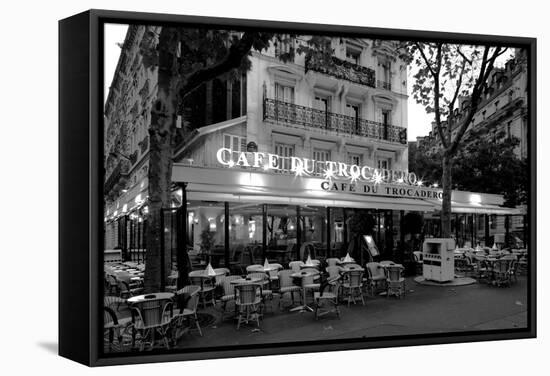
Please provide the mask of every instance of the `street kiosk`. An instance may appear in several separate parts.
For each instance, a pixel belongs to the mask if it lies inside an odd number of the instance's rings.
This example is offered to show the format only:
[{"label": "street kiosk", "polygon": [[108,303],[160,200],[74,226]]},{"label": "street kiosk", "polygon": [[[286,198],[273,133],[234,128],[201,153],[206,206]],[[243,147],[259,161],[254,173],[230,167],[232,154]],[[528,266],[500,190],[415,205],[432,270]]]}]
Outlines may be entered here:
[{"label": "street kiosk", "polygon": [[427,280],[431,280],[439,282],[447,282],[454,279],[454,256],[453,251],[455,247],[455,240],[446,238],[429,238],[424,241],[423,248],[423,277]]}]

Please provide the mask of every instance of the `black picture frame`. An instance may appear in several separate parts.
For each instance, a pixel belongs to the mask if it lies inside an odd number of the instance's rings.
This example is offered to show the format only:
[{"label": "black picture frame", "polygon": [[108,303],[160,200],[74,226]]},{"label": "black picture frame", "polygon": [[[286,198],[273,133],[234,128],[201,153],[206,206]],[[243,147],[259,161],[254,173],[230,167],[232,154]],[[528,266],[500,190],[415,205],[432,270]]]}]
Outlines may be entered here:
[{"label": "black picture frame", "polygon": [[[373,28],[336,25],[307,24],[283,22],[99,10],[90,10],[59,21],[59,355],[90,366],[236,357],[390,347],[528,338],[536,338],[536,47],[536,39],[530,38]],[[528,269],[528,328],[469,332],[399,336],[314,342],[295,342],[275,346],[270,344],[170,352],[152,352],[118,356],[101,356],[99,349],[102,329],[99,324],[102,316],[98,303],[102,288],[102,266],[100,249],[103,221],[102,181],[103,115],[103,23],[119,23],[161,25],[175,24],[204,25],[211,27],[249,29],[260,28],[273,31],[322,32],[328,35],[347,35],[386,39],[432,40],[514,46],[526,49],[528,58],[528,122],[528,163],[530,170],[528,216],[529,220],[530,254]]]}]

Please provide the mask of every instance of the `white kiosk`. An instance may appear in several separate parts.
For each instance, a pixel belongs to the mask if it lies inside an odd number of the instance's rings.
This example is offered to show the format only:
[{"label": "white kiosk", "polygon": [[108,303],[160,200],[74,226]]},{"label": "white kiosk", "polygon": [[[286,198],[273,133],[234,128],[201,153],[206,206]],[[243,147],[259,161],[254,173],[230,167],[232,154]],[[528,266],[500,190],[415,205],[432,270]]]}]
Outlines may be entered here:
[{"label": "white kiosk", "polygon": [[424,241],[423,248],[423,277],[427,280],[431,280],[439,282],[447,282],[454,279],[454,253],[455,243],[454,239],[444,238],[429,238]]}]

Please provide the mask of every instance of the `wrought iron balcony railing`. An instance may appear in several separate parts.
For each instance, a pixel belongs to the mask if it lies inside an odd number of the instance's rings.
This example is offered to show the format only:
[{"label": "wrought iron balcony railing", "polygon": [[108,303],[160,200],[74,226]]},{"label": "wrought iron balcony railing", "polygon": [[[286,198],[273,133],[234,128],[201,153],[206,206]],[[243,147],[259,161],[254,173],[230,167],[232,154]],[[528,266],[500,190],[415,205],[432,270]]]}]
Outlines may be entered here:
[{"label": "wrought iron balcony railing", "polygon": [[324,61],[314,55],[307,55],[305,63],[305,71],[310,70],[325,74],[330,75],[339,79],[342,79],[362,85],[365,85],[373,88],[376,86],[375,73],[373,69],[355,64],[344,60],[339,59],[333,56],[332,59],[332,65],[328,64]]},{"label": "wrought iron balcony railing", "polygon": [[403,144],[407,144],[407,129],[402,127],[389,124],[384,124],[370,120],[324,111],[267,98],[264,99],[263,118],[265,120],[288,124],[299,125],[310,128],[333,131],[350,135],[354,135]]},{"label": "wrought iron balcony railing", "polygon": [[109,176],[106,180],[104,186],[104,191],[107,195],[109,193],[118,186],[123,186],[126,182],[128,175],[129,170],[129,166],[127,161],[119,161]]}]

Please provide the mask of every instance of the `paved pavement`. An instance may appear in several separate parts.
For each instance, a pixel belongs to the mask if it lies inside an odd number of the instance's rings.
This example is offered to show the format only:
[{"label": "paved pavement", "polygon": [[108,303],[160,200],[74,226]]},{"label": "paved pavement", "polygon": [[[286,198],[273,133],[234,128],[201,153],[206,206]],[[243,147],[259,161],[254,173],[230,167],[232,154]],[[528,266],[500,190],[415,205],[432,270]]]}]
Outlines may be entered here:
[{"label": "paved pavement", "polygon": [[316,321],[312,313],[279,311],[277,307],[278,299],[274,300],[274,312],[267,312],[261,322],[260,331],[251,326],[242,326],[238,331],[234,322],[230,319],[220,322],[220,308],[209,308],[203,311],[216,316],[216,322],[203,328],[203,338],[194,331],[184,335],[178,343],[178,348],[192,348],[232,345],[332,339],[370,337],[496,329],[527,327],[527,282],[525,277],[520,277],[518,282],[510,287],[497,287],[484,284],[476,284],[465,286],[427,286],[418,284],[411,279],[407,279],[407,296],[402,299],[379,296],[367,298],[365,305],[341,305],[341,320],[330,314]]}]

